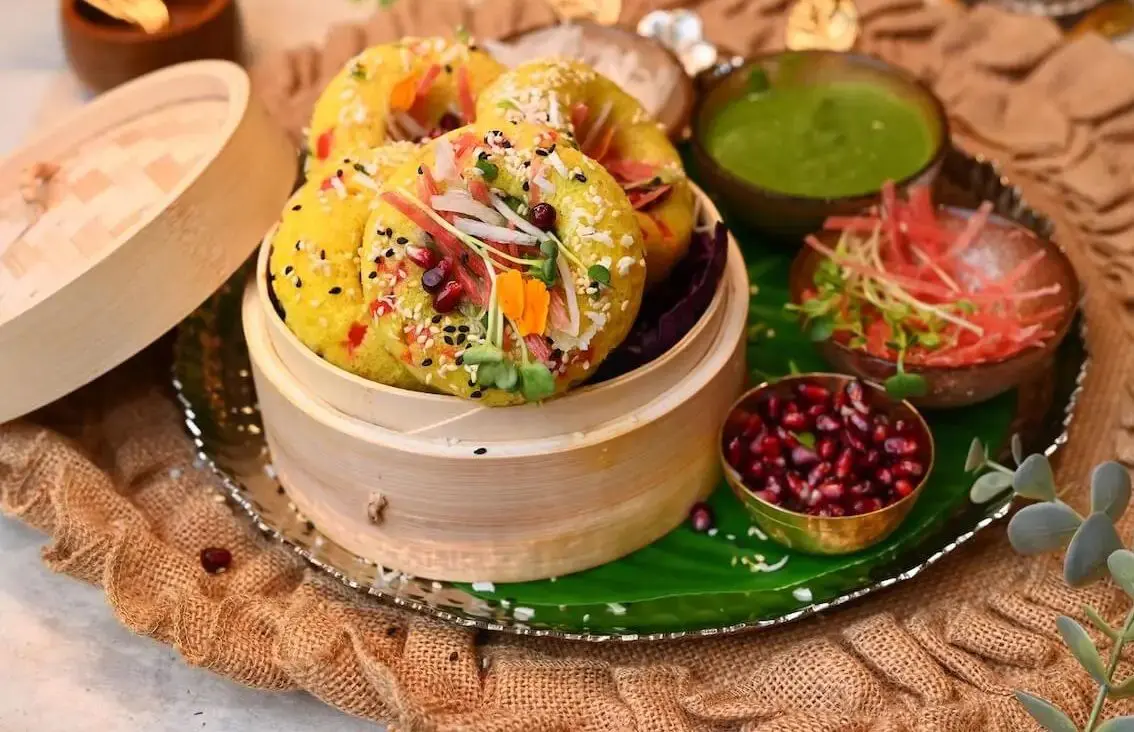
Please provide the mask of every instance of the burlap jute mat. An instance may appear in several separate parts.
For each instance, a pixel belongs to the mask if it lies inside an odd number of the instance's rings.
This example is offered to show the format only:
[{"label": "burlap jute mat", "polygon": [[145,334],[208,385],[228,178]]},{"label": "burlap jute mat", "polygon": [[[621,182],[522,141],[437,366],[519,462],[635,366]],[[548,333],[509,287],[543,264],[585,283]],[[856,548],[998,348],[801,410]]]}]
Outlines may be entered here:
[{"label": "burlap jute mat", "polygon": [[[587,645],[478,634],[401,612],[346,590],[259,537],[246,520],[210,498],[164,383],[159,346],[78,393],[21,422],[0,426],[0,503],[5,511],[48,534],[43,558],[51,568],[103,587],[116,615],[133,630],[171,644],[189,661],[251,686],[276,690],[301,688],[352,714],[391,722],[399,730],[538,732],[542,730],[816,732],[883,730],[959,732],[1037,730],[1009,694],[1019,687],[1052,699],[1084,722],[1095,687],[1057,641],[1054,618],[1090,602],[1112,621],[1124,614],[1129,601],[1106,583],[1075,592],[1063,586],[1055,559],[1018,559],[995,528],[921,577],[849,609],[783,629],[725,638],[649,645]],[[1093,362],[1069,443],[1058,460],[1058,476],[1079,498],[1093,463],[1115,456],[1134,464],[1134,393],[1127,375],[1134,353],[1134,62],[1095,36],[1064,43],[1049,23],[981,9],[968,14],[922,6],[915,0],[858,0],[866,22],[865,49],[915,70],[941,93],[967,146],[997,158],[1039,209],[1051,215],[1085,282]],[[497,35],[550,20],[550,14],[534,2],[495,0],[467,13],[448,3],[403,0],[364,28],[336,28],[321,52],[308,48],[268,62],[256,74],[258,87],[284,123],[298,129],[322,78],[368,41],[444,29],[462,21],[476,33]],[[712,39],[738,52],[775,48],[781,35],[782,0],[708,0],[699,6]],[[231,571],[214,577],[202,572],[196,554],[205,546],[231,546],[235,557]],[[625,19],[634,22],[648,3],[629,3]]]}]

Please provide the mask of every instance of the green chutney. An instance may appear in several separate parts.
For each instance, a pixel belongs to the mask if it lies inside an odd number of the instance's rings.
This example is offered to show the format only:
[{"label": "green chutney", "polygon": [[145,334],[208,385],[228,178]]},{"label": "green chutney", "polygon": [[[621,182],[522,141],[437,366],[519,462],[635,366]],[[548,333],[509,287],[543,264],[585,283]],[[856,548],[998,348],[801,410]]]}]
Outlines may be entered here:
[{"label": "green chutney", "polygon": [[923,112],[914,104],[877,85],[860,82],[837,82],[818,85],[775,87],[751,92],[725,105],[709,123],[704,141],[711,156],[734,175],[770,190],[806,197],[837,197],[875,192],[887,180],[900,180],[913,174],[930,161],[935,149],[934,139]]}]

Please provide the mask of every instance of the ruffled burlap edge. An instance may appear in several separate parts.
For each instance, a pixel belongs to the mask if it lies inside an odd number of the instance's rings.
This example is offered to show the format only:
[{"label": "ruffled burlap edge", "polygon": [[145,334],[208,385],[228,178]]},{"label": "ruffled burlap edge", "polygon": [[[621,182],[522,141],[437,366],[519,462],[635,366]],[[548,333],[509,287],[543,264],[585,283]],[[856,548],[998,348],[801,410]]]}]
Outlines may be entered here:
[{"label": "ruffled burlap edge", "polygon": [[[913,582],[839,613],[777,630],[725,638],[644,645],[592,645],[477,634],[395,610],[346,590],[259,536],[218,498],[208,476],[193,465],[191,450],[163,381],[165,348],[160,346],[30,419],[0,426],[0,508],[49,535],[43,558],[50,568],[102,586],[116,615],[131,629],[177,647],[188,661],[254,687],[277,690],[301,688],[350,713],[409,730],[632,730],[645,731],[742,729],[747,732],[920,731],[965,732],[1037,729],[1010,695],[1015,687],[1046,696],[1084,722],[1095,687],[1057,641],[1054,618],[1091,604],[1112,620],[1122,615],[1130,601],[1106,583],[1075,591],[1063,586],[1055,558],[1021,559],[994,529]],[[1133,288],[1134,62],[1094,36],[1064,43],[1050,23],[983,8],[968,14],[901,0],[859,0],[866,24],[865,49],[915,70],[945,98],[967,147],[998,159],[1038,209],[1050,214],[1085,283],[1093,362],[1069,444],[1058,457],[1058,478],[1082,500],[1084,479],[1095,462],[1115,456],[1134,463],[1134,392],[1125,370],[1134,352]],[[475,32],[501,34],[550,19],[537,4],[502,0],[467,13],[454,3],[400,3],[364,28],[334,28],[322,53],[309,48],[268,62],[256,72],[257,86],[283,121],[297,131],[322,77],[365,43],[464,20]],[[711,0],[698,4],[711,37],[734,50],[774,48],[780,36],[782,1]],[[196,556],[203,546],[229,546],[235,555],[231,571],[213,577],[202,572]],[[638,2],[626,10],[630,21],[646,9]]]}]

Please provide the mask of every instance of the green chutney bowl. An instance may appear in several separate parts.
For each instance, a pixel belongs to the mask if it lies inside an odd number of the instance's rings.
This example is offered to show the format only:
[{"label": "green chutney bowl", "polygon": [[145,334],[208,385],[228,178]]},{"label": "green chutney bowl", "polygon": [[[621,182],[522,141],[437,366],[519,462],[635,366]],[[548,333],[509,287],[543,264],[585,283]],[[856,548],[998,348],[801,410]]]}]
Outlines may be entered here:
[{"label": "green chutney bowl", "polygon": [[880,202],[881,184],[858,195],[828,197],[799,195],[776,190],[739,176],[714,157],[706,140],[713,121],[725,106],[749,93],[749,78],[754,69],[763,69],[771,89],[848,82],[878,85],[912,106],[920,115],[930,136],[931,154],[923,165],[895,182],[899,192],[909,187],[932,183],[938,173],[950,143],[948,121],[943,104],[929,89],[907,72],[877,59],[863,55],[818,50],[814,51],[789,51],[724,62],[697,75],[698,98],[691,120],[691,145],[694,162],[702,183],[720,202],[730,218],[791,245],[798,246],[805,235],[819,229],[828,216],[851,215]]}]

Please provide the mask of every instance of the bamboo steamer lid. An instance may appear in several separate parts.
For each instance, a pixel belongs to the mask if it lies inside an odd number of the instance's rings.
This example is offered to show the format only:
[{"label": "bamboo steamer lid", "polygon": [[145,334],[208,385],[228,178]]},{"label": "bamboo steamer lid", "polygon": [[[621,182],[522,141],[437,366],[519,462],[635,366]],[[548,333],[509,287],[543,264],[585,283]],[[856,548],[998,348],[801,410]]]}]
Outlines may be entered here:
[{"label": "bamboo steamer lid", "polygon": [[276,218],[297,177],[297,158],[293,146],[250,93],[249,77],[237,65],[222,61],[201,61],[171,67],[140,78],[92,101],[0,162],[0,423],[14,419],[69,393],[115,367],[175,326],[238,269]]}]

